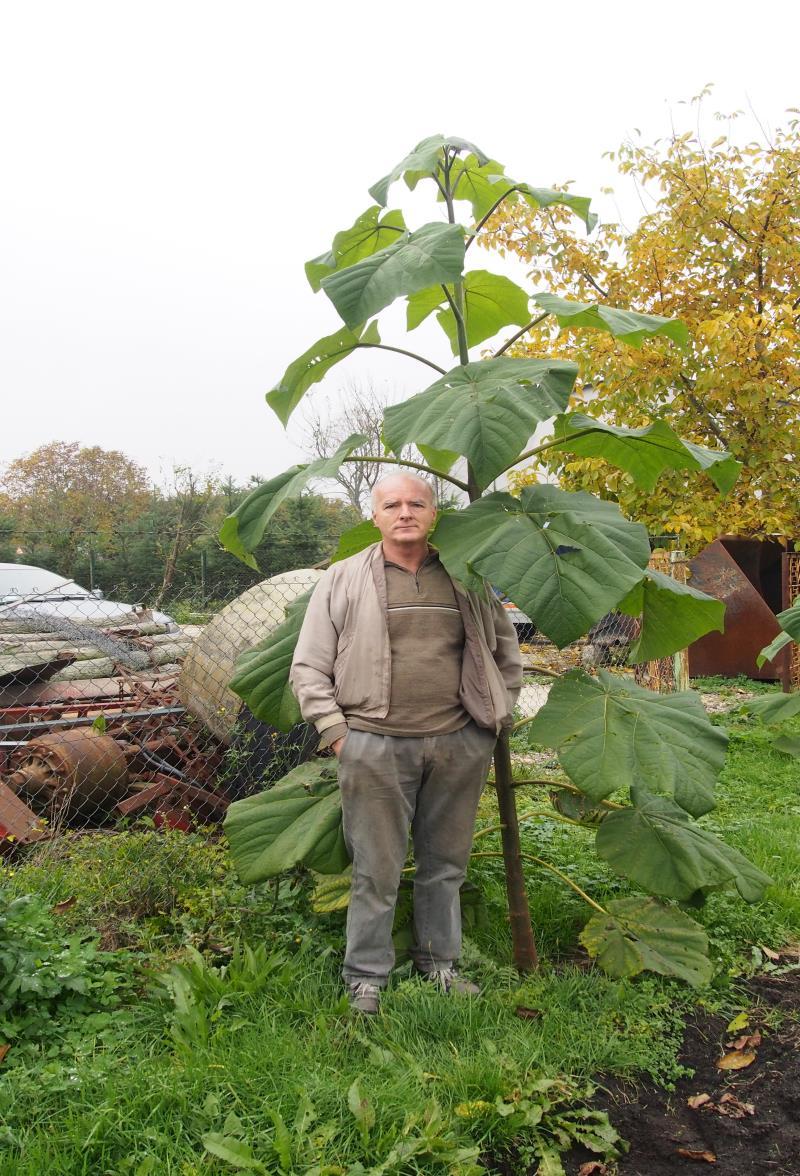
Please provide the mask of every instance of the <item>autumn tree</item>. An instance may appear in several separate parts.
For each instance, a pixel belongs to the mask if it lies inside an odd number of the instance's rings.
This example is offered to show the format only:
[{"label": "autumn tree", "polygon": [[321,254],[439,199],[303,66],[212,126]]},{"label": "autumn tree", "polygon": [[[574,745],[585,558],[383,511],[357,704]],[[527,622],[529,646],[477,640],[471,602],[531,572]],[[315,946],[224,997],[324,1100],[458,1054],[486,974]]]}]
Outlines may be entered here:
[{"label": "autumn tree", "polygon": [[[604,225],[590,238],[568,232],[566,210],[557,205],[538,212],[521,203],[497,212],[489,242],[529,263],[536,284],[547,281],[551,293],[537,298],[544,319],[511,352],[520,356],[549,353],[571,356],[580,366],[573,408],[616,425],[639,427],[653,420],[667,421],[684,439],[706,446],[722,446],[743,464],[741,477],[724,500],[708,481],[676,469],[654,486],[637,485],[625,471],[611,467],[590,439],[570,454],[552,449],[516,478],[517,486],[536,481],[547,471],[568,488],[585,489],[618,501],[626,514],[644,521],[652,532],[676,532],[692,547],[721,534],[800,536],[800,202],[797,195],[800,166],[800,120],[793,118],[772,136],[739,145],[733,137],[738,125],[731,115],[724,133],[708,144],[699,132],[676,133],[649,146],[629,141],[611,156],[625,180],[634,182],[646,209],[637,227],[629,233],[619,224]],[[657,337],[632,350],[607,332],[572,329],[602,324],[600,302],[682,319],[689,327],[690,343],[684,351]],[[546,312],[554,313],[562,334],[556,333]],[[577,299],[585,305],[561,304],[561,298]]]},{"label": "autumn tree", "polygon": [[72,575],[82,550],[88,543],[111,546],[118,528],[142,514],[149,504],[149,483],[145,470],[119,451],[105,450],[98,446],[82,447],[76,442],[51,442],[9,463],[0,485],[14,514],[21,545],[30,558],[36,558],[37,549],[46,548],[58,563],[59,571]]}]

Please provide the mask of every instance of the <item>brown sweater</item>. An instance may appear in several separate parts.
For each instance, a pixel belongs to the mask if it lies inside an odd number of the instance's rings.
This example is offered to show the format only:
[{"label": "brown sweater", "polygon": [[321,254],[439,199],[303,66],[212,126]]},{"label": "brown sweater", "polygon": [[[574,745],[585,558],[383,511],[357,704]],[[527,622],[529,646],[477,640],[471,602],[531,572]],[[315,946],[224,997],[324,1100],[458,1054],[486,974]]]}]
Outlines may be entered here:
[{"label": "brown sweater", "polygon": [[391,653],[390,709],[384,719],[370,720],[347,715],[348,725],[356,729],[397,736],[420,736],[445,734],[463,727],[469,718],[459,699],[464,639],[464,626],[451,581],[436,552],[432,551],[415,574],[388,560],[384,561],[387,590],[387,613]]},{"label": "brown sweater", "polygon": [[390,710],[384,719],[366,719],[347,714],[347,726],[340,724],[325,733],[325,743],[330,744],[345,734],[348,727],[395,736],[424,736],[450,733],[465,725],[470,720],[459,699],[464,643],[464,625],[451,580],[441,563],[437,552],[432,551],[415,574],[388,560],[384,560],[387,594],[387,617],[391,654]]}]

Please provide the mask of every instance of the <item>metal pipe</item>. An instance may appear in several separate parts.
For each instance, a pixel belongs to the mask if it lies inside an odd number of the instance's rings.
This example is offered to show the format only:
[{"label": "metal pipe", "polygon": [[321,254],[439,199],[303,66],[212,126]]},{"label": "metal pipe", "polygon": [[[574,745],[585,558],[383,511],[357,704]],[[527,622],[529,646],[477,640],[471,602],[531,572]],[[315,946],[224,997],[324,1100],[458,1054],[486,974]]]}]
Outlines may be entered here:
[{"label": "metal pipe", "polygon": [[[0,725],[0,730],[28,731],[47,730],[62,727],[74,727],[84,725],[90,726],[95,723],[98,716],[86,716],[73,719],[44,720],[30,723],[12,721],[11,723]],[[129,711],[114,715],[103,714],[106,723],[173,714],[177,715],[185,713],[185,708],[181,706],[155,708],[151,710]]]}]

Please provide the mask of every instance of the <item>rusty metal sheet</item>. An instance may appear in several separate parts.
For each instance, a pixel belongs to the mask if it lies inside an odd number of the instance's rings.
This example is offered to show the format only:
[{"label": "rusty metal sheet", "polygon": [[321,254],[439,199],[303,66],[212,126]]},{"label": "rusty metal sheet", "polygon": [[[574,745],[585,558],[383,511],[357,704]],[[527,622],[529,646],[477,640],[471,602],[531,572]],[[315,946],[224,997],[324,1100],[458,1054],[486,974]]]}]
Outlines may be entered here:
[{"label": "rusty metal sheet", "polygon": [[25,843],[41,839],[45,834],[40,818],[4,783],[0,781],[0,849],[4,842],[9,843],[12,838],[14,842]]},{"label": "rusty metal sheet", "polygon": [[760,669],[756,664],[756,656],[780,631],[775,615],[723,544],[716,539],[689,562],[689,585],[721,600],[726,605],[724,633],[709,633],[689,646],[689,669],[692,676],[720,675],[733,677],[741,674],[757,679],[774,679],[780,675],[783,654]]}]

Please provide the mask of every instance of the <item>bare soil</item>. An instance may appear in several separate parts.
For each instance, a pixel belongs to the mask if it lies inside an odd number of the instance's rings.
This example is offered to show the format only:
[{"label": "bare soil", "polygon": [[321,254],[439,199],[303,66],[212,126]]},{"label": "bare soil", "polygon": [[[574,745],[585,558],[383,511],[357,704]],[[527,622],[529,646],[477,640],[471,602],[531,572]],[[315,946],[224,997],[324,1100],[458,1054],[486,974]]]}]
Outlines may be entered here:
[{"label": "bare soil", "polygon": [[[650,1176],[707,1171],[733,1176],[751,1173],[796,1176],[800,1173],[800,972],[757,977],[748,984],[751,1006],[749,1026],[735,1033],[727,1032],[727,1018],[699,1012],[687,1023],[680,1061],[695,1073],[680,1080],[672,1092],[648,1083],[630,1085],[608,1080],[592,1104],[607,1111],[612,1122],[631,1147],[615,1167],[620,1176]],[[722,1070],[716,1064],[730,1050],[730,1046],[755,1033],[757,1044],[740,1046],[740,1054],[755,1054],[755,1059],[741,1069]],[[605,1169],[590,1167],[596,1156],[574,1150],[564,1164],[570,1176],[578,1173],[583,1165],[600,1176]]]}]

